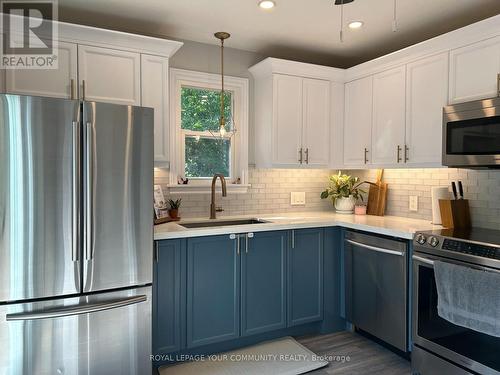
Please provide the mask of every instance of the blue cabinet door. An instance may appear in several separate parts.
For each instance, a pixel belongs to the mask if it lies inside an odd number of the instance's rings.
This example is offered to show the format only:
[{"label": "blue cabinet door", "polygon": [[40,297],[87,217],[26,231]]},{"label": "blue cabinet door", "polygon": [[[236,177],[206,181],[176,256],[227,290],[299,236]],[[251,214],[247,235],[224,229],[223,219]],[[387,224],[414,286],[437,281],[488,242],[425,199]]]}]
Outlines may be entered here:
[{"label": "blue cabinet door", "polygon": [[323,229],[305,229],[303,230],[294,230],[290,232],[290,243],[288,255],[288,326],[294,326],[311,322],[322,320],[323,316]]},{"label": "blue cabinet door", "polygon": [[265,232],[255,233],[253,237],[242,235],[241,244],[242,253],[241,274],[241,307],[242,311],[241,328],[242,337],[286,327],[286,259],[287,237],[288,232],[283,231]]},{"label": "blue cabinet door", "polygon": [[174,352],[182,349],[183,345],[183,318],[182,318],[184,307],[181,302],[183,299],[181,295],[184,288],[182,283],[185,276],[184,269],[185,263],[183,247],[184,240],[170,240],[166,241],[160,241],[155,243],[156,249],[153,278],[153,349],[155,354],[162,354]]},{"label": "blue cabinet door", "polygon": [[240,301],[240,259],[238,239],[231,239],[229,235],[187,239],[187,310],[186,314],[187,320],[187,347],[191,348],[232,339],[239,337]]}]

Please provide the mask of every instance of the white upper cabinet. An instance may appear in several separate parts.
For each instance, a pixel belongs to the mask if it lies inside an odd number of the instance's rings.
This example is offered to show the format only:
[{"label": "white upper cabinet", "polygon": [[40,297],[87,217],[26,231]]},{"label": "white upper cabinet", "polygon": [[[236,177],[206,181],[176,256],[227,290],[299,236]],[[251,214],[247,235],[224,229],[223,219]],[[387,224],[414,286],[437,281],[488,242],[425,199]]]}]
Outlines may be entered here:
[{"label": "white upper cabinet", "polygon": [[405,67],[403,66],[374,75],[373,80],[373,104],[372,149],[372,164],[380,165],[395,164],[402,163],[403,159],[405,136]]},{"label": "white upper cabinet", "polygon": [[344,129],[344,165],[351,167],[360,167],[371,163],[371,158],[370,151],[371,147],[372,112],[373,108],[373,76],[360,79],[345,84],[345,106]]},{"label": "white upper cabinet", "polygon": [[406,147],[404,157],[407,164],[421,166],[440,166],[442,155],[442,108],[447,105],[448,95],[448,52],[415,61],[407,65],[406,106]]},{"label": "white upper cabinet", "polygon": [[77,62],[77,45],[72,43],[58,42],[58,65],[57,69],[9,69],[5,70],[5,91],[14,94],[51,97],[69,99],[78,97]]},{"label": "white upper cabinet", "polygon": [[332,116],[332,109],[343,112],[343,94],[341,97],[342,103],[338,104],[339,98],[332,99],[332,86],[343,92],[344,71],[339,69],[272,58],[267,58],[249,69],[255,80],[255,165],[260,168],[327,168],[335,163],[331,159],[333,146],[338,144],[332,141],[331,119],[342,120],[342,116]]},{"label": "white upper cabinet", "polygon": [[273,164],[276,166],[292,166],[300,164],[301,152],[302,125],[303,121],[302,114],[302,79],[298,77],[283,75],[274,75],[273,84],[273,132],[272,136],[273,156]]},{"label": "white upper cabinet", "polygon": [[142,106],[154,108],[154,160],[156,166],[166,166],[169,160],[168,154],[169,134],[168,119],[169,121],[168,109],[169,97],[168,99],[169,87],[168,83],[169,71],[168,59],[163,57],[142,54],[141,57],[141,98]]},{"label": "white upper cabinet", "polygon": [[304,155],[304,161],[307,165],[316,166],[326,166],[329,164],[330,152],[330,82],[322,80],[312,79],[304,79],[302,88],[303,96],[303,130],[302,143]]},{"label": "white upper cabinet", "polygon": [[78,45],[79,78],[81,91],[81,98],[90,101],[106,102],[127,105],[141,105],[140,76],[140,54],[131,52],[85,45]]},{"label": "white upper cabinet", "polygon": [[460,48],[450,51],[450,73],[449,100],[450,104],[487,98],[497,96],[497,78],[500,71],[500,37],[495,37]]}]

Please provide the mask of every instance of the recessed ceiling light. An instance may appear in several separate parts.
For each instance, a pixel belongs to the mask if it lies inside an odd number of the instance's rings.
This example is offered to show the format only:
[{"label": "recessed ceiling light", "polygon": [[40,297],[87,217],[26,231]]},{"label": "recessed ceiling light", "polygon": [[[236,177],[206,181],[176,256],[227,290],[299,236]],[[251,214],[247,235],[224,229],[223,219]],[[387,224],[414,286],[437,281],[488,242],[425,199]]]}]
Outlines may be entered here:
[{"label": "recessed ceiling light", "polygon": [[265,9],[272,9],[276,5],[274,1],[270,0],[261,0],[258,5],[259,5],[260,8]]},{"label": "recessed ceiling light", "polygon": [[350,28],[353,29],[357,29],[362,27],[364,23],[361,21],[353,21],[348,24],[349,29]]}]

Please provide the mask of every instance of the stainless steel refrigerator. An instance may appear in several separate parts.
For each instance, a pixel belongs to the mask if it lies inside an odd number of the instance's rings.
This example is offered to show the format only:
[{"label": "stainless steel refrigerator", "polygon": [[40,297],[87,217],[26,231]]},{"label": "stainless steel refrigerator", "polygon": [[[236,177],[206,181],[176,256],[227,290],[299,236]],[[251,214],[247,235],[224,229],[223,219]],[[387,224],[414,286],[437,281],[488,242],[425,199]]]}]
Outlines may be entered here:
[{"label": "stainless steel refrigerator", "polygon": [[152,227],[153,141],[153,109],[82,101],[0,94],[0,374],[151,374],[151,298],[153,231]]}]

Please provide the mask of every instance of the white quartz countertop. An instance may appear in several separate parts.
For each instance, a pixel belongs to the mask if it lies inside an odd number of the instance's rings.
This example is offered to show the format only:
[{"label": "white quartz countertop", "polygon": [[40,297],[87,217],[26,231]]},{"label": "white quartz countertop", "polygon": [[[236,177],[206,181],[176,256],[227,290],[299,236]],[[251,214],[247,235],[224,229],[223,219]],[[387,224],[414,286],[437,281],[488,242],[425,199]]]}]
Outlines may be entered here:
[{"label": "white quartz countertop", "polygon": [[[431,224],[430,221],[391,216],[382,217],[367,215],[353,215],[337,214],[333,212],[302,212],[294,213],[236,216],[224,216],[212,221],[206,218],[194,219],[188,219],[177,222],[172,222],[154,226],[154,239],[159,240],[218,235],[280,230],[337,226],[407,239],[413,239],[415,232],[442,228],[441,226]],[[185,228],[180,224],[187,223],[234,220],[256,218],[269,222],[256,224],[209,227],[199,228]]]}]

